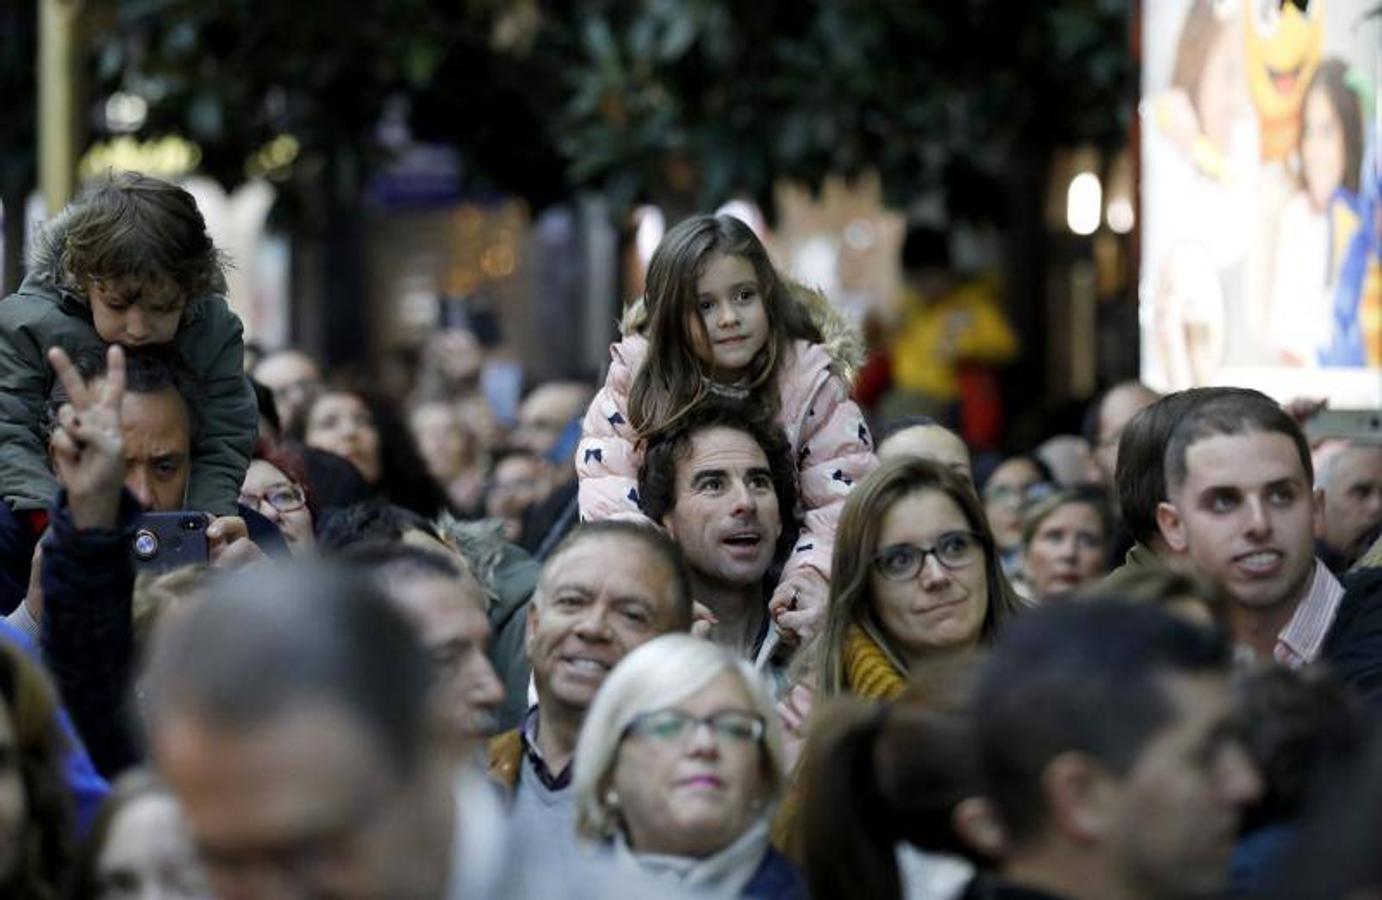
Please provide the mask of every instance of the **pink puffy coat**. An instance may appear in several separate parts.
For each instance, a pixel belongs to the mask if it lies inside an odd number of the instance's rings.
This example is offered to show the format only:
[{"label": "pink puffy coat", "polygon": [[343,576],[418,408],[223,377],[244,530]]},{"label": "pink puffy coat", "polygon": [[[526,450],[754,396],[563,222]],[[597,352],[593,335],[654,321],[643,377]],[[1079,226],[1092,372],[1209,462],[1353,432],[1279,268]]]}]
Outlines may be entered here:
[{"label": "pink puffy coat", "polygon": [[[807,296],[797,293],[827,337],[828,345],[796,340],[792,354],[780,361],[777,379],[781,402],[776,420],[789,441],[797,464],[802,530],[782,575],[785,582],[807,565],[829,580],[835,531],[843,501],[853,484],[877,466],[872,440],[861,412],[851,398],[841,370],[849,371],[851,346],[843,323],[819,295]],[[637,436],[629,422],[628,402],[634,379],[650,348],[645,338],[633,332],[611,347],[612,362],[604,385],[587,410],[576,458],[581,517],[587,521],[638,513],[637,472],[643,456]]]}]

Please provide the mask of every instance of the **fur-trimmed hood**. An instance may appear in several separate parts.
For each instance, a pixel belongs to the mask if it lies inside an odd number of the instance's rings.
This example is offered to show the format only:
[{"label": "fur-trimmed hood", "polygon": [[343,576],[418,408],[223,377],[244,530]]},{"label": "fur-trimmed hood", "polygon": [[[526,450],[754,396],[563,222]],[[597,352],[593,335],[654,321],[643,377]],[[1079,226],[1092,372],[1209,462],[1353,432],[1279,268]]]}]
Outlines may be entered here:
[{"label": "fur-trimmed hood", "polygon": [[[823,291],[784,279],[792,300],[805,308],[811,320],[822,334],[823,340],[821,346],[832,360],[832,368],[849,384],[866,357],[865,345],[857,328],[835,309]],[[620,323],[621,336],[644,335],[649,317],[645,299],[641,296],[626,307]]]},{"label": "fur-trimmed hood", "polygon": [[[85,294],[78,289],[66,265],[64,252],[67,231],[73,218],[81,210],[70,204],[34,233],[28,255],[26,276],[17,293],[26,294],[45,295],[54,300],[69,313],[89,318],[89,302]],[[206,299],[204,295],[190,297],[184,315],[183,324],[202,318]],[[211,293],[224,296],[227,288],[223,273],[218,273]]]}]

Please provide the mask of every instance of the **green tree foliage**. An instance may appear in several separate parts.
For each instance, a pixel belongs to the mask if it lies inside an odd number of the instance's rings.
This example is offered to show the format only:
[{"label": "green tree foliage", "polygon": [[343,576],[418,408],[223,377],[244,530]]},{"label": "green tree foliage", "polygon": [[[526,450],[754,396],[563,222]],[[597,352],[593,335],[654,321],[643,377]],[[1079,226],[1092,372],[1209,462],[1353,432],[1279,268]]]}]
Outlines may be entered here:
[{"label": "green tree foliage", "polygon": [[293,134],[302,149],[298,169],[311,173],[324,157],[345,151],[353,164],[333,169],[336,178],[359,182],[384,159],[374,136],[382,111],[392,98],[407,97],[415,135],[457,147],[470,186],[514,192],[540,207],[578,187],[605,190],[618,209],[646,197],[679,206],[708,206],[744,190],[770,205],[772,184],[780,175],[817,185],[829,174],[879,170],[890,199],[900,203],[931,187],[944,186],[953,215],[983,220],[999,217],[1004,172],[1025,154],[1070,143],[1117,144],[1125,135],[1133,87],[1123,0],[959,0],[925,3],[914,0],[589,0],[577,3],[500,0],[459,2],[339,0],[122,0],[111,37],[97,47],[97,88],[134,90],[152,102],[145,134],[180,131],[204,147],[203,168],[228,186],[245,177],[245,160],[278,133]]}]

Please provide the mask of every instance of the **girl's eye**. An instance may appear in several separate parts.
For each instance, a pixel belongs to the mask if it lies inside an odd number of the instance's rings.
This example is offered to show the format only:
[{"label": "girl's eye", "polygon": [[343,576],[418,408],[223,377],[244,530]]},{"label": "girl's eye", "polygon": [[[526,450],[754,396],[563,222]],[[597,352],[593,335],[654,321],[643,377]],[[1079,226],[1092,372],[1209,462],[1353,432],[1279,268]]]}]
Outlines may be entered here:
[{"label": "girl's eye", "polygon": [[713,301],[704,300],[699,302],[699,310],[703,313],[709,313],[714,309],[715,305]]}]

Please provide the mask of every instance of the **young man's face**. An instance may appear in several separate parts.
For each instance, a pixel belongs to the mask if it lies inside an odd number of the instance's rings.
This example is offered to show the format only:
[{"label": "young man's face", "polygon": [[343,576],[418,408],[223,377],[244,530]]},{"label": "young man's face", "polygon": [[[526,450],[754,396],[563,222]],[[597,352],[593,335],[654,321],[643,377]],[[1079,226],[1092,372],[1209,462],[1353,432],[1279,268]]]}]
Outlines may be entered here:
[{"label": "young man's face", "polygon": [[1110,847],[1123,880],[1138,887],[1147,897],[1206,898],[1221,896],[1227,879],[1228,864],[1236,843],[1242,809],[1261,793],[1260,777],[1230,727],[1230,691],[1226,678],[1215,673],[1167,675],[1161,682],[1171,711],[1170,721],[1148,741],[1129,771],[1118,780],[1112,795]]},{"label": "young man's face", "polygon": [[1158,525],[1171,550],[1184,554],[1194,569],[1224,590],[1238,604],[1259,610],[1299,601],[1313,576],[1315,563],[1313,537],[1317,505],[1293,439],[1279,432],[1247,432],[1233,435],[1214,435],[1195,442],[1186,451],[1186,476],[1182,485],[1169,485],[1169,500],[1158,507]]}]

